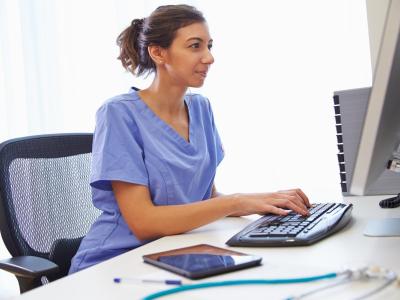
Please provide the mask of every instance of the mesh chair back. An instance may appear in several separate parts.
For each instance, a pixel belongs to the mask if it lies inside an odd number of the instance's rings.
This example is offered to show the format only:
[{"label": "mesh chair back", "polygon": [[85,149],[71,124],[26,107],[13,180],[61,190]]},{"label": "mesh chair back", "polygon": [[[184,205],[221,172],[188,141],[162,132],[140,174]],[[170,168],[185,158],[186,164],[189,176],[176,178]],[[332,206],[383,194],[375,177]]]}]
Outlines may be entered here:
[{"label": "mesh chair back", "polygon": [[30,255],[51,258],[57,256],[52,250],[59,248],[56,244],[62,239],[67,248],[69,239],[74,243],[79,238],[85,235],[95,219],[100,213],[92,204],[89,181],[91,158],[92,134],[57,134],[28,137],[11,140],[0,144],[0,227],[5,245],[13,257],[23,255]]}]

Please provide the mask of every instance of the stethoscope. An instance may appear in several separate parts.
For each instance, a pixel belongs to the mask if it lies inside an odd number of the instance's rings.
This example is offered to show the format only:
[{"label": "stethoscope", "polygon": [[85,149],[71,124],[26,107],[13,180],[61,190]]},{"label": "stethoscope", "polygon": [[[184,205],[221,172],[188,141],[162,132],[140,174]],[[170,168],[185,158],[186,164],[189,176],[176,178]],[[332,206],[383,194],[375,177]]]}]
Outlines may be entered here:
[{"label": "stethoscope", "polygon": [[285,300],[298,300],[333,287],[343,284],[359,280],[361,281],[372,280],[383,280],[382,284],[364,294],[352,299],[353,300],[358,300],[365,299],[379,292],[397,280],[397,274],[393,271],[379,267],[364,267],[356,269],[347,269],[343,271],[329,273],[321,275],[305,277],[274,279],[262,279],[240,280],[233,280],[209,282],[194,284],[186,284],[173,288],[150,294],[141,299],[148,300],[160,298],[169,295],[196,289],[201,289],[214,287],[242,285],[279,284],[286,284],[303,283],[331,279],[338,279],[337,281],[301,294],[285,298]]}]

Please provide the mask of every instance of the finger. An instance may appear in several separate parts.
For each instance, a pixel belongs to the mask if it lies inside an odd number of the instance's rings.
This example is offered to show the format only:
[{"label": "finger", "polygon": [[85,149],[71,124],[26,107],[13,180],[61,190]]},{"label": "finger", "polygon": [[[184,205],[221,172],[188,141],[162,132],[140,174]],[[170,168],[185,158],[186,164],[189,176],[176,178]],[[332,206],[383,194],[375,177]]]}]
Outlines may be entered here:
[{"label": "finger", "polygon": [[296,189],[297,193],[300,195],[307,207],[311,207],[311,204],[308,197],[306,195],[301,189]]},{"label": "finger", "polygon": [[290,211],[284,209],[271,205],[267,205],[266,208],[266,212],[269,213],[270,213],[278,215],[286,216]]},{"label": "finger", "polygon": [[290,195],[296,195],[301,202],[307,207],[311,207],[310,200],[309,202],[308,198],[301,189],[294,189],[290,190],[282,191],[282,193]]},{"label": "finger", "polygon": [[273,199],[274,205],[282,208],[282,207],[290,209],[299,214],[305,216],[309,215],[309,212],[308,212],[303,203],[301,206],[297,205],[294,201],[290,201],[289,199],[285,198],[276,198],[278,199]]},{"label": "finger", "polygon": [[290,192],[292,193],[287,193],[279,194],[279,198],[286,198],[290,201],[295,203],[298,207],[300,207],[307,213],[308,213],[308,209],[302,198],[294,191]]}]

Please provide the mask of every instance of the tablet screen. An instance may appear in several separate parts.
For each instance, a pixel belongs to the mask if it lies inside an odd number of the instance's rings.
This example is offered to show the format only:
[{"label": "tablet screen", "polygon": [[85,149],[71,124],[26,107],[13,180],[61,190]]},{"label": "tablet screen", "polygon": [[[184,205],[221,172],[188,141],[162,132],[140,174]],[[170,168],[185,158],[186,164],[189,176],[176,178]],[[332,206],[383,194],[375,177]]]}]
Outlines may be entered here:
[{"label": "tablet screen", "polygon": [[260,257],[238,252],[209,245],[203,244],[199,245],[146,255],[143,257],[146,262],[179,274],[193,279],[196,278],[201,278],[253,266],[259,265],[261,261]]}]

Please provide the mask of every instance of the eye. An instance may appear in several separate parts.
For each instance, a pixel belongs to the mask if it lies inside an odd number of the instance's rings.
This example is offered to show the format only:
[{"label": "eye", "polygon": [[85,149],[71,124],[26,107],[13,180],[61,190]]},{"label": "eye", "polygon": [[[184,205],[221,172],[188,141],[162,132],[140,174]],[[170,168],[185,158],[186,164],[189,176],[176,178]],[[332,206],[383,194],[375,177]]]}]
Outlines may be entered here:
[{"label": "eye", "polygon": [[208,49],[211,50],[213,46],[213,44],[208,44]]},{"label": "eye", "polygon": [[192,44],[188,47],[195,49],[200,48],[200,43],[195,43],[193,44]]}]

